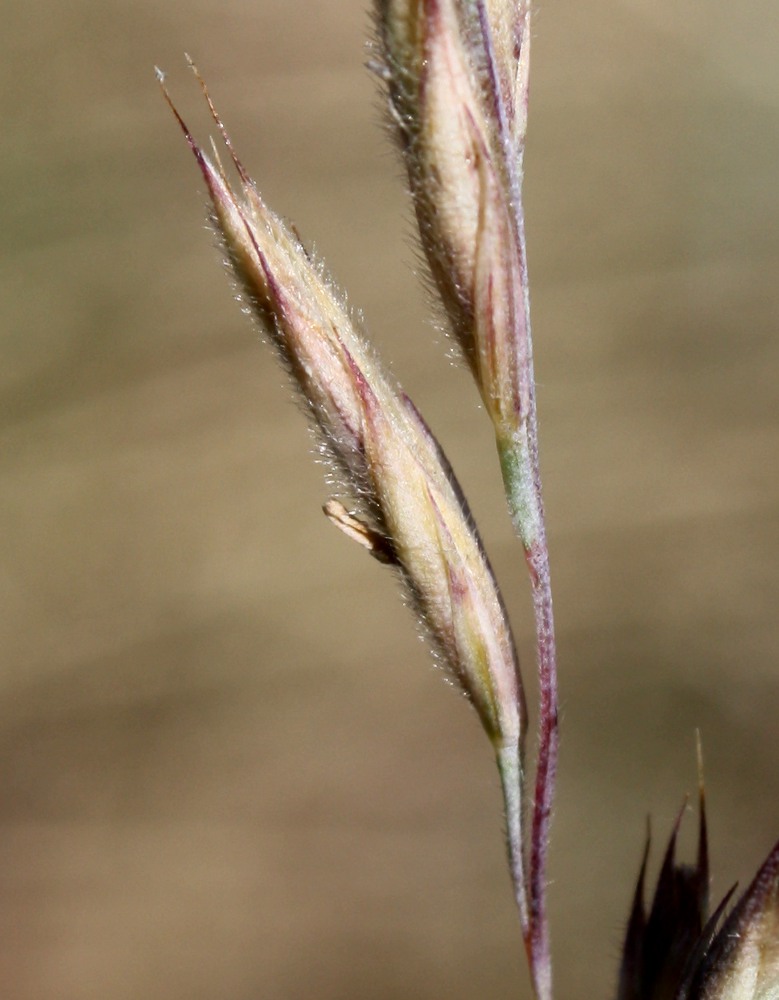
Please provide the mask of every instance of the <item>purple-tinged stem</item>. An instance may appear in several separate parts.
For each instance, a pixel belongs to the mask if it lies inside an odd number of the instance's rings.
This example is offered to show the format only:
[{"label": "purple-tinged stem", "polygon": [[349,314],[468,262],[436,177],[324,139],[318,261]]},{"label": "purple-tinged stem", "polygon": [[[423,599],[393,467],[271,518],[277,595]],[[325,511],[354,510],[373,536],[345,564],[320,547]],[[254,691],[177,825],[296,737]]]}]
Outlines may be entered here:
[{"label": "purple-tinged stem", "polygon": [[[517,414],[517,424],[504,433],[497,427],[497,440],[507,498],[514,526],[523,545],[530,575],[536,637],[536,649],[539,684],[539,727],[527,889],[516,895],[527,898],[529,907],[529,940],[525,941],[537,1000],[552,1000],[550,931],[546,904],[547,860],[559,745],[557,663],[550,570],[538,452],[538,432],[523,209],[521,197],[522,179],[521,151],[511,139],[500,90],[488,17],[483,2],[478,5],[483,44],[495,100],[495,113],[502,147],[514,227],[517,281],[514,318],[518,361],[516,399],[526,405],[526,411]],[[529,44],[529,13],[525,16],[524,45]]]},{"label": "purple-tinged stem", "polygon": [[531,837],[530,881],[531,937],[532,965],[538,998],[551,998],[551,951],[548,916],[546,910],[546,872],[552,808],[556,778],[559,739],[556,664],[556,650],[547,546],[545,537],[535,551],[528,554],[528,560],[531,570],[534,609],[536,624],[539,673],[539,738]]},{"label": "purple-tinged stem", "polygon": [[549,561],[538,468],[534,394],[530,394],[533,408],[523,436],[499,442],[502,468],[512,519],[523,543],[530,576],[535,625],[539,684],[539,731],[526,895],[529,908],[529,937],[526,942],[537,1000],[552,1000],[550,939],[546,902],[547,858],[558,754],[558,706],[556,650]]}]

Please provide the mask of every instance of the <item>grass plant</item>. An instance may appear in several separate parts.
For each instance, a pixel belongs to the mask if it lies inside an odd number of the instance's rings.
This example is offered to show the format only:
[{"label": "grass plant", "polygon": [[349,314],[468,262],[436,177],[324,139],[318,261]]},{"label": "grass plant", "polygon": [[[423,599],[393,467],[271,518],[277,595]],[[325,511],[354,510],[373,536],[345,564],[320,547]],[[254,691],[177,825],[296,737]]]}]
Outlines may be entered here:
[{"label": "grass plant", "polygon": [[[553,1000],[552,960],[547,901],[547,861],[558,754],[558,685],[551,581],[541,483],[522,193],[523,158],[527,126],[531,7],[522,0],[374,0],[375,35],[369,63],[384,93],[388,119],[405,167],[420,240],[438,308],[472,376],[493,429],[508,507],[527,564],[534,617],[539,690],[535,760],[527,761],[528,713],[515,645],[502,598],[474,520],[450,464],[416,406],[384,368],[323,265],[264,201],[237,154],[201,78],[195,70],[232,169],[232,179],[215,149],[207,156],[166,95],[206,183],[215,228],[244,305],[266,334],[304,402],[329,463],[333,495],[323,507],[329,520],[378,560],[394,569],[438,660],[471,702],[494,750],[503,793],[508,860],[533,993],[537,1000]],[[733,891],[709,914],[709,875],[705,807],[701,788],[698,857],[693,867],[675,861],[676,823],[648,913],[644,905],[645,855],[627,928],[616,992],[617,1000],[779,1000],[779,844],[773,850],[746,891],[727,913]]]}]

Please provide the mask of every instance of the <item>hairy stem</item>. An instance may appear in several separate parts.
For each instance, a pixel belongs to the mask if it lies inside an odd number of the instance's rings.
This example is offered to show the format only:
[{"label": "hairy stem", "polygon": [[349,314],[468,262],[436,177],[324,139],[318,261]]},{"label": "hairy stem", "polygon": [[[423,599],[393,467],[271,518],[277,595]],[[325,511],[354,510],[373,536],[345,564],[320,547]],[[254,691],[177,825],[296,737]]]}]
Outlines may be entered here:
[{"label": "hairy stem", "polygon": [[519,378],[524,383],[527,411],[516,432],[497,436],[502,473],[512,521],[523,546],[530,576],[534,617],[539,688],[538,752],[535,780],[528,873],[530,941],[529,953],[531,972],[538,1000],[552,1000],[550,937],[546,901],[546,872],[552,805],[554,797],[559,742],[557,664],[551,583],[538,451],[538,432],[525,256],[524,222],[521,204],[517,197],[514,202],[520,282],[516,297],[525,304],[520,321],[525,348]]}]

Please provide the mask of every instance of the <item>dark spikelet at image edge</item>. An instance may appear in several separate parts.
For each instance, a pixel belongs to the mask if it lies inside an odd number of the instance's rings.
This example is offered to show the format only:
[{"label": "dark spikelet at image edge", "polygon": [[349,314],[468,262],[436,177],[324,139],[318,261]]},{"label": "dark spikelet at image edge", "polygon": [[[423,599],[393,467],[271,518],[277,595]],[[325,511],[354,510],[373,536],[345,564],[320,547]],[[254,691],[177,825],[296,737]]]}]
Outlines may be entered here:
[{"label": "dark spikelet at image edge", "polygon": [[701,795],[697,860],[694,866],[677,862],[675,855],[682,813],[677,819],[668,844],[649,911],[644,906],[645,877],[649,851],[648,838],[624,941],[616,1000],[779,1000],[779,842],[773,849],[752,882],[726,916],[726,912],[737,888],[733,887],[709,915],[709,866],[705,803]]}]

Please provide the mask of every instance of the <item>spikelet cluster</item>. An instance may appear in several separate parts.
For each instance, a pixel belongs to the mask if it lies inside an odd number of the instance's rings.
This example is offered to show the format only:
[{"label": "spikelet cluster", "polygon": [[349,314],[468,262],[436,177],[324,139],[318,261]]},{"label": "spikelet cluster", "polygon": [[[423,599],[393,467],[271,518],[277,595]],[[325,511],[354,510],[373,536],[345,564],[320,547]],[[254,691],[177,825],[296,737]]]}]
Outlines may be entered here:
[{"label": "spikelet cluster", "polygon": [[515,647],[499,590],[461,490],[442,451],[415,406],[383,368],[322,266],[311,257],[298,237],[266,205],[237,157],[235,187],[197,144],[181,123],[204,177],[212,205],[213,218],[231,268],[248,307],[273,340],[343,476],[358,511],[356,515],[335,499],[324,508],[331,520],[384,561],[396,564],[405,582],[421,620],[447,670],[470,699],[496,749],[518,753],[524,730],[524,702]]},{"label": "spikelet cluster", "polygon": [[529,336],[520,195],[522,162],[527,121],[527,82],[529,51],[529,8],[526,3],[490,0],[376,0],[376,18],[382,68],[394,130],[402,150],[423,247],[454,336],[472,372],[500,438],[509,438],[530,413]]}]

